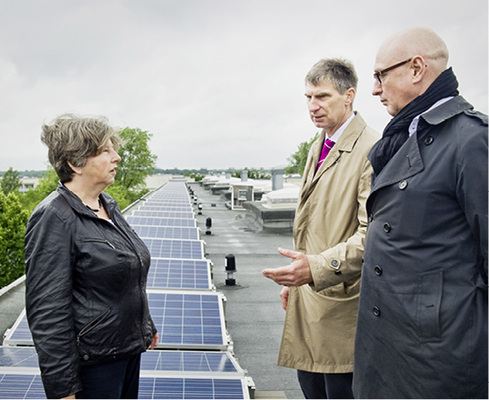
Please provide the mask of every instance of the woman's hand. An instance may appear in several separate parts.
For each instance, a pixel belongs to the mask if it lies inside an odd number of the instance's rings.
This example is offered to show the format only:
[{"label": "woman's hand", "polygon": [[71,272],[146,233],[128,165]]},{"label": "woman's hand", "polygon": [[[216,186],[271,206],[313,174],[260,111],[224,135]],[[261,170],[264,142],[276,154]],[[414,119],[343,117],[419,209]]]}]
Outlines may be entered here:
[{"label": "woman's hand", "polygon": [[151,350],[152,350],[157,346],[159,342],[159,337],[157,332],[154,336],[152,341],[149,347],[147,348]]}]

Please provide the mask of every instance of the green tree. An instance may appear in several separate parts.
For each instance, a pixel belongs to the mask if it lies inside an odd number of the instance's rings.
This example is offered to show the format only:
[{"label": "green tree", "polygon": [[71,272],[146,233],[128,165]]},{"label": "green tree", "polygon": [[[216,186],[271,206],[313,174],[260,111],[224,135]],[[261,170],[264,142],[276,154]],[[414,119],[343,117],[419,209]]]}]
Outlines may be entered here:
[{"label": "green tree", "polygon": [[21,185],[21,182],[19,178],[19,173],[11,168],[9,168],[5,173],[2,178],[0,182],[0,188],[2,192],[6,195],[12,192],[17,192]]},{"label": "green tree", "polygon": [[58,184],[59,179],[56,173],[52,167],[45,174],[45,175],[39,179],[39,183],[35,188],[28,191],[22,196],[21,195],[20,200],[23,206],[30,214],[39,203],[53,191],[55,190]]},{"label": "green tree", "polygon": [[24,254],[24,235],[27,221],[29,216],[29,212],[23,208],[16,193],[11,192],[7,195],[0,193],[0,287],[4,287],[23,275],[25,273]]},{"label": "green tree", "polygon": [[[261,170],[244,168],[244,170],[248,171],[248,178],[251,179],[257,179],[255,180],[261,179],[266,180],[271,178],[271,175],[268,173],[262,168],[260,169]],[[231,174],[231,176],[237,178],[241,178],[241,172],[243,171],[239,170],[241,171],[235,171],[235,172]]]},{"label": "green tree", "polygon": [[303,175],[304,170],[306,165],[308,153],[313,143],[319,138],[320,132],[317,132],[313,138],[306,142],[300,143],[297,151],[288,158],[288,160],[291,164],[289,166],[285,167],[284,172],[287,174],[296,174]]},{"label": "green tree", "polygon": [[148,175],[152,173],[155,167],[157,156],[151,153],[148,144],[152,134],[137,128],[132,129],[127,127],[119,133],[124,142],[118,152],[121,158],[121,160],[118,165],[115,183],[129,190],[137,190],[145,187],[145,180]]}]

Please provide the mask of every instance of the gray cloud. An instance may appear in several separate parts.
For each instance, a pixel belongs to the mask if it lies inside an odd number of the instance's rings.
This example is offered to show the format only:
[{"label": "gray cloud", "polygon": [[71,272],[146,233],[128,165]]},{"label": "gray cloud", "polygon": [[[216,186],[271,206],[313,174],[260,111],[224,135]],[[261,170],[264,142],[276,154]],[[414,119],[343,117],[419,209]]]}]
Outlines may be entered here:
[{"label": "gray cloud", "polygon": [[483,0],[467,0],[462,4],[450,4],[442,0],[417,0],[393,6],[392,1],[379,0],[344,2],[325,0],[259,0],[235,1],[213,0],[46,0],[2,0],[0,4],[0,138],[0,169],[43,169],[47,161],[46,150],[39,140],[40,124],[68,111],[89,114],[106,115],[114,125],[136,127],[153,132],[151,148],[158,156],[158,166],[164,168],[217,168],[270,167],[284,165],[299,143],[312,137],[317,130],[308,119],[303,93],[303,76],[318,59],[333,56],[348,58],[355,64],[360,80],[355,107],[372,127],[381,131],[390,118],[377,99],[371,96],[373,62],[378,47],[387,36],[401,28],[414,25],[427,25],[436,30],[446,41],[451,53],[450,61],[459,79],[461,93],[481,111],[487,112],[487,2]]}]

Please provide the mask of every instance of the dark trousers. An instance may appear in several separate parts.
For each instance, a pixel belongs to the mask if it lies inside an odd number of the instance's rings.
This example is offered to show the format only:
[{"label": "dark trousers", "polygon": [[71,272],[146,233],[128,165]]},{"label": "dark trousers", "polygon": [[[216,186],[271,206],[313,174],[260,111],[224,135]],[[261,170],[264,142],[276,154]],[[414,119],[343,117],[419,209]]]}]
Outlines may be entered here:
[{"label": "dark trousers", "polygon": [[76,393],[76,398],[93,399],[137,399],[139,386],[140,364],[140,353],[138,355],[122,360],[91,366],[82,366],[80,372],[83,388],[81,392]]},{"label": "dark trousers", "polygon": [[353,373],[341,373],[337,374],[315,373],[298,370],[298,378],[301,388],[306,399],[353,399],[352,384]]}]

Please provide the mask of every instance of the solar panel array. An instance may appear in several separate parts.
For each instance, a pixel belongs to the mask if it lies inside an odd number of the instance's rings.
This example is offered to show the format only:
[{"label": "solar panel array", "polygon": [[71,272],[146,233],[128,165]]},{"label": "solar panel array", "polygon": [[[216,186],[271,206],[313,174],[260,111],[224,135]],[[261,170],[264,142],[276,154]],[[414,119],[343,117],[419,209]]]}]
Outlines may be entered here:
[{"label": "solar panel array", "polygon": [[[142,199],[127,212],[126,219],[147,245],[152,257],[147,283],[147,293],[150,312],[158,330],[160,342],[155,350],[145,352],[142,356],[139,397],[151,399],[164,398],[182,398],[237,399],[250,398],[254,388],[253,381],[239,365],[233,354],[232,343],[226,328],[224,310],[225,296],[217,291],[212,281],[212,263],[205,258],[205,244],[201,239],[187,186],[183,181],[170,181],[166,185]],[[0,399],[11,398],[45,398],[36,355],[24,311],[6,334],[0,352]]]}]

